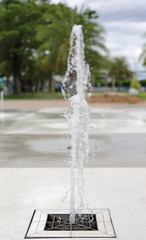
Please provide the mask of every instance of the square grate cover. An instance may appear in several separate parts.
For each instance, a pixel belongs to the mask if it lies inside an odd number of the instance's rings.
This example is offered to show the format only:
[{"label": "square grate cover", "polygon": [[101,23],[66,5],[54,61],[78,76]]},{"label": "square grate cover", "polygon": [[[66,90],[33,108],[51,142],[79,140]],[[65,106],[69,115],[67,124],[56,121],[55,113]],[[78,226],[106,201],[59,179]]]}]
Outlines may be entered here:
[{"label": "square grate cover", "polygon": [[66,212],[68,211],[62,210],[47,210],[43,209],[41,210],[35,210],[34,212],[27,231],[25,237],[25,239],[48,238],[116,238],[116,235],[112,221],[109,209],[100,209],[94,210],[94,211],[93,215],[89,210],[84,211],[84,212],[80,218],[77,214],[76,216],[74,224],[70,224],[69,221],[69,213]]}]

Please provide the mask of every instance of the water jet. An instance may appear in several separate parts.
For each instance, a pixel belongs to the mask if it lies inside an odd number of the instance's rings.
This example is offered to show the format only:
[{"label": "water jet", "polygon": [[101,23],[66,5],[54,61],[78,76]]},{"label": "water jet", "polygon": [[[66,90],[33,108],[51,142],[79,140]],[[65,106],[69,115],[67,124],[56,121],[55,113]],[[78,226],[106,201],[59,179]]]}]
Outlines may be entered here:
[{"label": "water jet", "polygon": [[[82,29],[82,25],[74,25],[70,37],[70,49],[68,57],[67,71],[63,83],[63,87],[62,89],[64,97],[68,99],[70,104],[64,115],[68,122],[70,130],[71,143],[70,144],[71,157],[70,178],[70,211],[66,210],[57,210],[39,209],[35,210],[28,228],[25,238],[115,238],[116,236],[109,209],[93,209],[95,210],[85,209],[84,198],[84,187],[85,183],[84,172],[84,162],[88,161],[89,145],[88,140],[89,116],[88,105],[85,98],[87,89],[90,84],[90,72],[88,64],[85,63],[84,48],[84,42]],[[79,200],[77,202],[77,195]]]}]

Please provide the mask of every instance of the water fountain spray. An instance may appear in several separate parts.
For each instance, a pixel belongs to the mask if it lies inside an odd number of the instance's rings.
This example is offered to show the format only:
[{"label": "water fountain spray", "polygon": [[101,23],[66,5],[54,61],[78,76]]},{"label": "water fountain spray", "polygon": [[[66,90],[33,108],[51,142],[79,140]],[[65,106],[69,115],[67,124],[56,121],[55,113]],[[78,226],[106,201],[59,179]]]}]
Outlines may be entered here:
[{"label": "water fountain spray", "polygon": [[[84,207],[83,199],[84,187],[84,162],[89,160],[88,159],[89,146],[88,141],[88,132],[89,118],[88,105],[85,99],[86,92],[88,85],[90,77],[90,73],[89,66],[85,63],[84,46],[84,42],[82,29],[82,25],[74,25],[71,33],[70,40],[70,49],[68,57],[68,61],[67,70],[63,84],[63,95],[69,99],[70,103],[69,109],[65,112],[65,116],[68,120],[70,129],[71,141],[71,186],[70,209],[70,224],[75,224],[75,216],[76,212],[80,217]],[[79,202],[76,201],[76,194],[79,198]]]},{"label": "water fountain spray", "polygon": [[[67,70],[63,84],[63,93],[65,97],[69,99],[70,105],[64,115],[68,120],[70,128],[71,142],[71,186],[70,209],[70,213],[69,215],[62,211],[56,212],[54,209],[54,213],[49,210],[35,210],[25,236],[25,238],[70,238],[74,239],[87,237],[88,239],[94,238],[105,237],[107,238],[116,237],[116,235],[112,223],[109,210],[107,209],[97,209],[93,211],[90,209],[84,209],[84,200],[83,196],[84,190],[84,162],[88,160],[89,145],[88,142],[88,134],[89,118],[88,105],[85,99],[85,94],[90,77],[89,66],[85,63],[84,50],[84,43],[83,39],[82,26],[74,25],[72,31],[70,38],[70,49],[68,59],[68,65]],[[63,198],[65,199],[67,195]]]}]

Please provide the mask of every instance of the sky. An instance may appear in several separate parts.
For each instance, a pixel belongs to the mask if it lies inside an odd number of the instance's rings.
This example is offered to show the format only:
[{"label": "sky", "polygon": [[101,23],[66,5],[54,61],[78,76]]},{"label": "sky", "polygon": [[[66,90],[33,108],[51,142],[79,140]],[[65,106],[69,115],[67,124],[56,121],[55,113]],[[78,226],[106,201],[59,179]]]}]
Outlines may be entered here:
[{"label": "sky", "polygon": [[53,3],[63,2],[72,7],[76,6],[81,7],[84,3],[84,6],[97,11],[99,17],[98,21],[102,24],[106,31],[105,38],[105,42],[110,52],[111,56],[126,56],[130,66],[135,71],[139,70],[143,70],[142,64],[137,61],[141,52],[143,44],[146,42],[146,37],[144,40],[144,32],[146,32],[146,0],[61,0],[63,1],[55,0],[50,1]]}]

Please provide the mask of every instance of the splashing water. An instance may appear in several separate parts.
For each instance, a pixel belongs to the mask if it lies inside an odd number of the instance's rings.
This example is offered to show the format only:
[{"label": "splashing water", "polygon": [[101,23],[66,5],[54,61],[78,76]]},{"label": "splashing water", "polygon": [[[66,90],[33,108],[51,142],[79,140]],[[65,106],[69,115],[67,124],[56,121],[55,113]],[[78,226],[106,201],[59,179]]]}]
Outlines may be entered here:
[{"label": "splashing water", "polygon": [[[88,159],[89,146],[88,141],[88,132],[89,118],[88,105],[85,99],[85,95],[87,88],[89,84],[90,74],[89,66],[85,63],[84,48],[84,43],[82,29],[82,25],[74,25],[71,33],[70,40],[70,49],[68,59],[68,65],[67,70],[63,84],[63,95],[70,100],[70,105],[68,109],[64,115],[68,120],[70,128],[71,140],[71,186],[70,209],[70,223],[74,225],[75,219],[75,213],[79,214],[81,216],[84,206],[83,198],[84,188],[84,162],[89,160]],[[79,201],[76,201],[76,194],[78,195]]]}]

